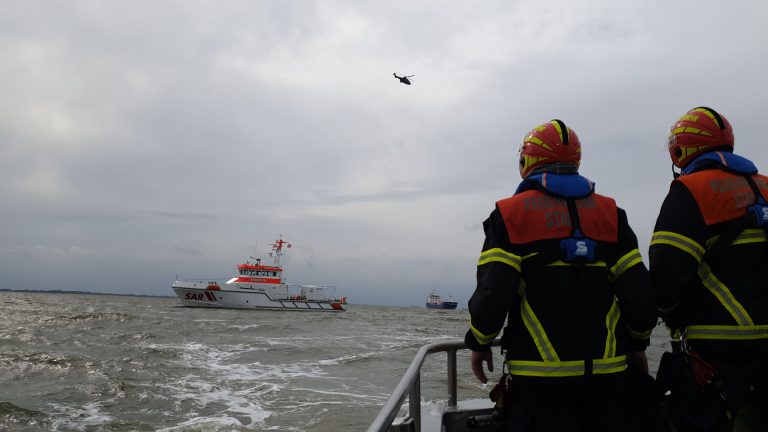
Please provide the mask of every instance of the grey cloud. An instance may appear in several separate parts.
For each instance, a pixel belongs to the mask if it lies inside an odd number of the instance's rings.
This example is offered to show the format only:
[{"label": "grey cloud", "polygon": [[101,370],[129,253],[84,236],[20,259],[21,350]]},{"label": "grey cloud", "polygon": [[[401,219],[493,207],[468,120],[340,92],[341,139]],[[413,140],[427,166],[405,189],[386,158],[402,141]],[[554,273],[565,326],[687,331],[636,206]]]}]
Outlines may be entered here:
[{"label": "grey cloud", "polygon": [[[296,240],[291,273],[305,282],[340,283],[354,289],[353,301],[420,305],[427,288],[451,289],[455,297],[471,295],[477,254],[482,244],[481,224],[497,199],[510,195],[518,182],[516,151],[522,136],[537,124],[558,116],[578,132],[584,145],[583,173],[627,210],[642,247],[647,248],[656,213],[670,181],[669,162],[663,146],[667,126],[690,107],[709,104],[727,116],[736,129],[737,151],[766,166],[761,137],[767,58],[755,54],[768,35],[762,19],[768,6],[754,3],[702,6],[701,2],[485,2],[481,5],[455,1],[440,3],[323,1],[319,2],[66,2],[6,2],[0,5],[0,95],[0,242],[0,288],[70,288],[168,294],[175,273],[227,276],[235,264],[283,232]],[[416,74],[413,86],[404,86],[391,77],[392,72]],[[118,274],[114,284],[105,289],[99,277]],[[55,277],[36,272],[41,263],[55,271]]]}]

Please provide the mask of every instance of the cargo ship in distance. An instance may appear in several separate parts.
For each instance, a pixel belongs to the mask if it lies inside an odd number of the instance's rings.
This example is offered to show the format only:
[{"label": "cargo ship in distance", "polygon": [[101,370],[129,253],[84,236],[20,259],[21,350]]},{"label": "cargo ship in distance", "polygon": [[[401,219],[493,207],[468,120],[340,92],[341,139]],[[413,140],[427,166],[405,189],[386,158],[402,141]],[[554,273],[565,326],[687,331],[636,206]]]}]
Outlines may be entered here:
[{"label": "cargo ship in distance", "polygon": [[449,301],[442,301],[441,296],[436,293],[433,289],[428,296],[426,303],[426,307],[430,309],[457,309],[457,302],[453,301],[452,297],[449,295]]},{"label": "cargo ship in distance", "polygon": [[330,295],[338,289],[334,286],[302,285],[286,284],[283,275],[283,269],[279,261],[285,249],[292,246],[281,237],[272,244],[272,254],[273,262],[270,266],[262,264],[261,259],[251,257],[254,261],[248,260],[244,263],[237,265],[238,274],[227,280],[177,280],[173,283],[172,288],[181,301],[182,306],[191,307],[226,308],[272,310],[324,312],[342,312],[346,310],[347,298]]}]

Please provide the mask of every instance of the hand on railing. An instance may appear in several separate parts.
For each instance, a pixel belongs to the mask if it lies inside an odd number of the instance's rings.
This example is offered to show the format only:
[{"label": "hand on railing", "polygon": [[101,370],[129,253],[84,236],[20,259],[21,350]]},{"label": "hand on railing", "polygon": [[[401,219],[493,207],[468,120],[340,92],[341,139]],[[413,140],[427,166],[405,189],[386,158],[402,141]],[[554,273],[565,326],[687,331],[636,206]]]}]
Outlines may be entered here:
[{"label": "hand on railing", "polygon": [[485,361],[487,364],[489,372],[494,372],[493,359],[493,355],[490,349],[486,351],[473,351],[471,355],[471,368],[475,376],[483,383],[487,383],[488,380],[483,369],[482,363]]}]

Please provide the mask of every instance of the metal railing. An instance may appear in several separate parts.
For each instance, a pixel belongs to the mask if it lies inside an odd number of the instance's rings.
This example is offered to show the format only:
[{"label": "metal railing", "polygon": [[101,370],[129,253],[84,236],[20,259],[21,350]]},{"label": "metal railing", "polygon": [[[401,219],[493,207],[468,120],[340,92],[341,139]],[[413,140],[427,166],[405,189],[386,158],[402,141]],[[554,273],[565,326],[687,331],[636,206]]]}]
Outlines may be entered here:
[{"label": "metal railing", "polygon": [[[456,339],[448,341],[436,342],[421,347],[391,395],[377,416],[369,427],[367,432],[384,432],[388,431],[396,417],[407,394],[409,400],[408,405],[408,415],[413,422],[415,432],[421,432],[421,395],[420,370],[427,356],[437,352],[447,352],[447,361],[448,409],[455,408],[457,404],[457,371],[456,366],[457,350],[466,349],[463,339]],[[493,345],[498,345],[500,341],[496,340]]]}]

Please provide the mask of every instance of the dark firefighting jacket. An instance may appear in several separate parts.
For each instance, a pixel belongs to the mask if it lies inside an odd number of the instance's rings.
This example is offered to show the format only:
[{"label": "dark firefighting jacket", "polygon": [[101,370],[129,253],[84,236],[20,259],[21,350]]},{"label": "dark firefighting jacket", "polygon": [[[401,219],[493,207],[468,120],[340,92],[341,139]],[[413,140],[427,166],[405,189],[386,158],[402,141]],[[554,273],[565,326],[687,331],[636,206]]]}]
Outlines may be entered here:
[{"label": "dark firefighting jacket", "polygon": [[[768,178],[757,173],[756,167],[748,160],[728,152],[717,151],[704,154],[692,162],[672,184],[658,216],[650,247],[650,269],[658,301],[659,313],[672,331],[682,331],[686,340],[695,344],[705,344],[723,340],[736,341],[755,341],[768,339],[768,245],[765,226],[758,225],[760,216],[768,221],[768,208],[758,205],[768,199]],[[729,238],[727,233],[749,211],[748,220],[754,215],[754,223],[743,226],[731,238],[719,254],[711,254],[720,237]],[[752,178],[752,186],[746,177]],[[757,189],[762,200],[755,193]]]},{"label": "dark firefighting jacket", "polygon": [[[471,326],[465,337],[466,346],[475,351],[487,350],[508,321],[502,340],[502,347],[506,352],[506,364],[510,374],[545,377],[557,377],[620,372],[626,368],[626,351],[645,350],[656,321],[655,303],[648,273],[638,250],[636,237],[628,224],[625,212],[617,207],[613,199],[593,193],[593,183],[581,176],[546,173],[526,178],[512,197],[498,201],[495,209],[484,223],[485,240],[477,268],[477,286],[469,303]],[[579,246],[569,251],[590,250],[591,256],[585,255],[573,261],[568,252],[568,244]],[[578,229],[570,221],[578,219]]]}]

